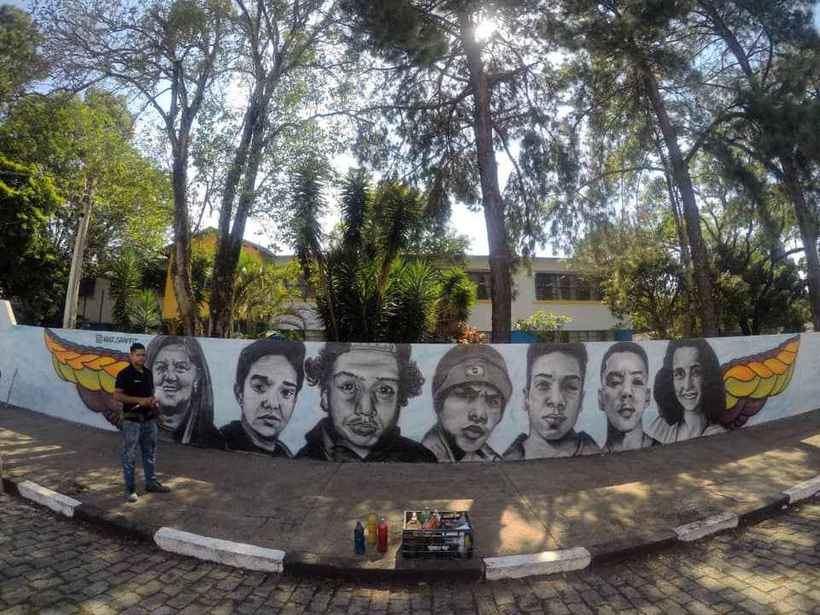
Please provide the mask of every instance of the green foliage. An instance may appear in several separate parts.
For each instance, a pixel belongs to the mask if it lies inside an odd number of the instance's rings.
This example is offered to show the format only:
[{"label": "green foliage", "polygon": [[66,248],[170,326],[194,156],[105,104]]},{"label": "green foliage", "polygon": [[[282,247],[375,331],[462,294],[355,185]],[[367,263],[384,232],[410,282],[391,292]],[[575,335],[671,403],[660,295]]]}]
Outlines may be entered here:
[{"label": "green foliage", "polygon": [[124,331],[130,331],[135,323],[132,320],[134,305],[140,290],[142,270],[135,251],[131,249],[124,249],[111,265],[111,292],[114,299],[113,314],[114,323]]},{"label": "green foliage", "polygon": [[[252,338],[263,335],[276,326],[279,317],[290,312],[290,303],[301,299],[299,282],[301,275],[299,263],[282,266],[269,262],[265,258],[243,250],[240,254],[239,262],[234,275],[235,294],[232,313],[232,334]],[[215,250],[204,242],[194,243],[192,250],[192,277],[194,296],[199,306],[209,302],[215,255]],[[201,312],[202,325],[207,324],[205,314]]]},{"label": "green foliage", "polygon": [[389,59],[423,65],[429,64],[447,53],[448,42],[432,15],[424,12],[407,0],[383,0],[379,2],[373,2],[369,0],[344,0],[343,8],[354,17],[358,30],[368,34],[354,43],[363,48],[365,42],[370,46],[381,49]]},{"label": "green foliage", "polygon": [[246,337],[256,337],[275,327],[280,316],[288,313],[290,301],[299,299],[299,287],[295,282],[300,278],[300,270],[297,262],[284,266],[278,266],[246,253],[241,253],[235,276],[235,294],[233,314],[235,322],[234,328],[243,332]]},{"label": "green foliage", "polygon": [[50,228],[54,241],[67,258],[73,247],[74,232],[84,199],[91,193],[93,200],[92,217],[85,263],[105,262],[124,245],[135,249],[140,259],[159,254],[165,241],[172,213],[170,180],[132,145],[133,121],[124,101],[107,92],[93,89],[86,92],[84,101],[77,97],[47,97],[33,96],[22,99],[10,109],[7,119],[0,127],[0,151],[10,157],[39,167],[52,178],[56,187],[68,206],[62,209]]},{"label": "green foliage", "polygon": [[574,257],[574,267],[584,272],[587,278],[601,287],[604,300],[616,318],[630,321],[634,330],[662,339],[678,336],[685,331],[684,275],[681,267],[671,247],[673,243],[665,239],[663,224],[653,224],[651,218],[646,217],[634,223],[625,221],[620,224],[603,227],[588,235],[577,247]]},{"label": "green foliage", "polygon": [[559,334],[564,326],[572,322],[572,318],[567,315],[540,310],[535,312],[526,319],[520,319],[514,323],[514,330],[521,331],[531,334],[540,342],[551,342],[558,341]]},{"label": "green foliage", "polygon": [[138,333],[153,334],[158,332],[161,322],[161,312],[157,294],[153,290],[147,289],[142,289],[135,294],[130,305],[130,311],[129,318],[131,325],[133,331]]},{"label": "green foliage", "polygon": [[808,311],[805,284],[799,267],[787,257],[779,240],[782,228],[786,225],[790,211],[782,196],[773,192],[755,166],[739,167],[736,159],[734,165],[702,167],[700,173],[706,216],[704,227],[718,274],[716,284],[724,331],[740,331],[745,335],[786,332],[800,332]]},{"label": "green foliage", "polygon": [[372,188],[364,171],[352,170],[342,185],[342,216],[340,232],[331,239],[330,249],[325,251],[320,244],[316,215],[324,210],[317,174],[300,170],[295,179],[296,186],[290,235],[302,266],[312,272],[312,281],[317,290],[317,310],[328,338],[343,341],[378,341],[415,342],[446,334],[454,336],[475,300],[475,287],[463,271],[455,269],[439,270],[422,254],[412,251],[429,235],[433,234],[435,223],[425,216],[427,199],[421,193],[398,181],[386,180]]},{"label": "green foliage", "polygon": [[452,339],[457,338],[461,335],[465,323],[469,318],[471,311],[477,300],[477,287],[464,270],[457,267],[440,271],[440,285],[438,319],[436,326],[436,337],[440,339]]},{"label": "green foliage", "polygon": [[326,167],[321,163],[313,159],[302,164],[295,169],[292,180],[291,214],[285,238],[292,246],[306,278],[310,276],[310,262],[315,255],[321,253],[322,236],[321,219],[327,209],[322,196],[323,184],[326,174]]},{"label": "green foliage", "polygon": [[35,81],[47,77],[47,64],[41,56],[38,48],[42,41],[42,36],[27,13],[10,5],[1,5],[0,10],[0,114],[6,105],[22,94],[26,86]]},{"label": "green foliage", "polygon": [[16,298],[22,306],[22,311],[18,316],[21,322],[29,324],[54,324],[59,317],[67,276],[66,262],[60,255],[49,232],[49,226],[64,205],[50,178],[43,175],[36,166],[13,162],[0,153],[0,231],[2,235],[2,248],[0,252],[0,296],[7,298]]}]

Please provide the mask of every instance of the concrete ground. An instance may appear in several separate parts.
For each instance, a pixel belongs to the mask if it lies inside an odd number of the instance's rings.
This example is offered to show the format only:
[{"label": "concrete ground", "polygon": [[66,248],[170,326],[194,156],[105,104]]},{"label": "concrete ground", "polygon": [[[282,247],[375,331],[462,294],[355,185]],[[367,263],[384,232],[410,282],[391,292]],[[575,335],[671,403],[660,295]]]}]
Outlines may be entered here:
[{"label": "concrete ground", "polygon": [[[7,478],[28,479],[99,508],[106,515],[150,528],[167,526],[204,535],[285,550],[292,562],[361,570],[393,570],[404,565],[398,556],[401,511],[414,509],[469,510],[474,524],[476,558],[583,546],[595,552],[595,546],[638,546],[667,537],[673,527],[727,510],[739,514],[760,509],[796,483],[820,475],[820,410],[732,433],[653,449],[609,456],[490,464],[347,464],[272,459],[251,454],[197,449],[161,442],[158,463],[161,481],[173,488],[171,495],[144,494],[136,504],[125,503],[119,461],[120,435],[66,422],[8,405],[0,408],[0,442]],[[386,516],[391,528],[391,546],[386,556],[353,556],[353,525],[372,511]]]},{"label": "concrete ground", "polygon": [[3,522],[0,526],[0,615],[50,614],[129,615],[259,614],[306,615],[325,613],[331,615],[516,615],[526,613],[628,615],[792,614],[820,613],[820,496],[756,525],[664,551],[557,577],[474,583],[439,581],[428,583],[353,583],[327,578],[304,578],[244,571],[162,552],[143,542],[102,534],[97,527],[64,518],[16,498],[0,495]]}]

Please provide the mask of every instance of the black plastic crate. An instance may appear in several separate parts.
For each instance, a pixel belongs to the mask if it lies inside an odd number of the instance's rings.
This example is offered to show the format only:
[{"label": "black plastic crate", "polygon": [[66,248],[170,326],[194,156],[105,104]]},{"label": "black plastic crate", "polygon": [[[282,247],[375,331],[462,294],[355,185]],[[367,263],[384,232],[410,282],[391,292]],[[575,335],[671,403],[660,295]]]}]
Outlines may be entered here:
[{"label": "black plastic crate", "polygon": [[[472,525],[469,515],[466,511],[438,511],[442,525],[436,529],[408,529],[407,524],[414,513],[418,516],[422,514],[429,515],[432,511],[405,511],[404,516],[401,551],[402,557],[410,559],[421,558],[470,559],[473,555],[474,539]],[[463,516],[469,526],[469,529],[456,529],[455,524]]]}]

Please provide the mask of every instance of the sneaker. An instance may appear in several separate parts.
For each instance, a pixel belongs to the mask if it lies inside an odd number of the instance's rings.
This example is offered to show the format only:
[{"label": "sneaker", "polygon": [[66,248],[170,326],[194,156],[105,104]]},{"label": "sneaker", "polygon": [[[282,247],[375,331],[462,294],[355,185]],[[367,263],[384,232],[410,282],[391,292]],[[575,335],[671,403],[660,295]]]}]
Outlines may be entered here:
[{"label": "sneaker", "polygon": [[172,490],[168,487],[163,485],[158,481],[154,481],[150,483],[147,483],[145,488],[146,492],[161,493],[168,493]]},{"label": "sneaker", "polygon": [[128,502],[134,503],[138,501],[138,494],[135,492],[129,492],[131,493],[127,494],[126,498]]}]

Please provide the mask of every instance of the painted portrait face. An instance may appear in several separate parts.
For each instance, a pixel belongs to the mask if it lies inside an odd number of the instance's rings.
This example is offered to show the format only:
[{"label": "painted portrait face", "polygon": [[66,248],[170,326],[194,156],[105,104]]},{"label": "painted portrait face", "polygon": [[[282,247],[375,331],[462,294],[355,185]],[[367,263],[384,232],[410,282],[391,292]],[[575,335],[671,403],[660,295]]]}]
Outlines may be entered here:
[{"label": "painted portrait face", "polygon": [[161,349],[157,354],[152,366],[152,372],[155,388],[155,394],[158,399],[164,415],[183,414],[187,409],[187,404],[190,400],[195,386],[200,376],[198,368],[191,360],[185,348],[180,344],[169,344]]},{"label": "painted portrait face", "polygon": [[673,383],[677,400],[686,411],[693,411],[699,408],[702,399],[703,385],[703,374],[698,350],[693,347],[681,347],[674,350],[672,365]]},{"label": "painted portrait face", "polygon": [[532,365],[530,389],[526,391],[525,408],[528,412],[531,435],[535,433],[545,440],[559,440],[573,429],[579,415],[583,399],[583,377],[578,360],[573,356],[560,352],[553,352],[539,357]]},{"label": "painted portrait face", "polygon": [[608,357],[603,372],[602,385],[599,391],[599,407],[606,413],[609,424],[618,431],[626,433],[640,426],[642,416],[649,403],[651,395],[646,367],[641,357],[633,352],[615,352]]},{"label": "painted portrait face", "polygon": [[251,364],[241,390],[236,392],[238,401],[242,411],[244,423],[263,438],[270,439],[276,438],[288,423],[292,415],[297,397],[297,371],[283,355],[265,355]]},{"label": "painted portrait face", "polygon": [[387,429],[393,427],[398,419],[399,384],[398,361],[393,355],[379,351],[353,350],[339,356],[335,362],[331,379],[323,393],[323,406],[329,413],[337,433],[353,445],[364,448],[372,448]]},{"label": "painted portrait face", "polygon": [[474,382],[457,385],[448,390],[442,404],[438,419],[443,429],[452,436],[458,446],[465,452],[475,452],[483,447],[491,433],[502,417],[505,401],[503,395],[494,387],[485,383]]}]

